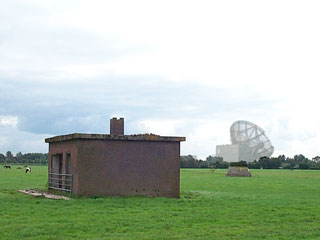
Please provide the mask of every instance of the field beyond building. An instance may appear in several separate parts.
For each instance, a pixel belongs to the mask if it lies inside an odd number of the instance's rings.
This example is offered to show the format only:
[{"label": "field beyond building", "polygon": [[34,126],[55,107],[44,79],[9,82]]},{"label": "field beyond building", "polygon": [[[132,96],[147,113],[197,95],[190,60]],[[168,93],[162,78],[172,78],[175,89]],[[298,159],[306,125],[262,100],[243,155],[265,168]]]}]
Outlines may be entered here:
[{"label": "field beyond building", "polygon": [[109,197],[105,198],[93,197],[73,197],[70,201],[38,198],[18,193],[19,189],[34,189],[45,190],[47,186],[47,166],[32,167],[32,174],[25,174],[23,169],[18,169],[14,165],[11,170],[0,167],[0,239],[172,239],[320,239],[320,171],[304,170],[251,170],[252,178],[229,178],[225,176],[227,170],[195,169],[181,169],[181,194],[179,199],[136,197]]}]

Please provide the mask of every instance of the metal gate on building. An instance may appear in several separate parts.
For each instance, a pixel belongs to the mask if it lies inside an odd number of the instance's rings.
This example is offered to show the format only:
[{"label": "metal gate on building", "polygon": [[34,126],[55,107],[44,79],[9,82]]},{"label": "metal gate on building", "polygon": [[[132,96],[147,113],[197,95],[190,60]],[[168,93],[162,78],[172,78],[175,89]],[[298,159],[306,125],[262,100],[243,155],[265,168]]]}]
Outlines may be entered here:
[{"label": "metal gate on building", "polygon": [[72,174],[67,174],[53,173],[49,173],[48,178],[48,188],[51,189],[63,191],[67,192],[72,193],[72,185],[73,181]]}]

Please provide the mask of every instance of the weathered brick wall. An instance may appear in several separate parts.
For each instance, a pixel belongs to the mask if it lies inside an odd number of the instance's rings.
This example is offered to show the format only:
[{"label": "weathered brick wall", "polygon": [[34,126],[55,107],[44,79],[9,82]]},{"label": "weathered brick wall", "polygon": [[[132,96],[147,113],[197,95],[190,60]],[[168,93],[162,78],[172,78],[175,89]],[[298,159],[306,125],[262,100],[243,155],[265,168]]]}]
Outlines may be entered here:
[{"label": "weathered brick wall", "polygon": [[179,161],[180,153],[180,142],[148,141],[91,140],[84,140],[79,140],[77,166],[79,184],[77,194],[82,195],[120,195],[124,196],[133,195],[158,196],[173,197],[178,198],[180,193],[180,165]]}]

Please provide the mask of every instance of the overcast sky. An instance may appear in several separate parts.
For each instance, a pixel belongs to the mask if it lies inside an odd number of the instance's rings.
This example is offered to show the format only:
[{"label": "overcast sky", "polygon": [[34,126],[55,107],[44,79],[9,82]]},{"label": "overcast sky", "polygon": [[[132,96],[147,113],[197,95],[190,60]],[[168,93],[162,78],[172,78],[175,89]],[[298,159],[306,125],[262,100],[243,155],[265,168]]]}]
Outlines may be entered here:
[{"label": "overcast sky", "polygon": [[295,154],[302,154],[311,158],[320,154],[320,87],[320,1],[271,1],[246,0],[196,1],[80,1],[8,0],[1,2],[0,15],[0,152],[47,152],[48,146],[43,142],[46,137],[77,132],[109,133],[109,118],[114,117],[125,117],[125,134],[150,133],[165,135],[186,136],[187,140],[181,147],[181,154],[192,154],[202,158],[215,153],[216,145],[230,143],[230,125],[237,120],[248,120],[257,124],[265,130],[275,148],[275,155],[284,154],[291,157]]}]

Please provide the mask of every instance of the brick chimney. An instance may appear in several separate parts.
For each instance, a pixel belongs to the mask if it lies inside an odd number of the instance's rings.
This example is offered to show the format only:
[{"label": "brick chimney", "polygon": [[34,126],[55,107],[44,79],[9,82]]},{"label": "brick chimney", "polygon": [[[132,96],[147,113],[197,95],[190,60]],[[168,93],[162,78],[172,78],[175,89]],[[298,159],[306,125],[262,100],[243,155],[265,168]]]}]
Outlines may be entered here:
[{"label": "brick chimney", "polygon": [[110,119],[110,134],[117,135],[124,135],[124,118],[118,118],[120,119],[115,118],[111,118],[113,119]]}]

